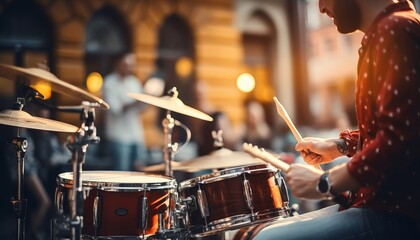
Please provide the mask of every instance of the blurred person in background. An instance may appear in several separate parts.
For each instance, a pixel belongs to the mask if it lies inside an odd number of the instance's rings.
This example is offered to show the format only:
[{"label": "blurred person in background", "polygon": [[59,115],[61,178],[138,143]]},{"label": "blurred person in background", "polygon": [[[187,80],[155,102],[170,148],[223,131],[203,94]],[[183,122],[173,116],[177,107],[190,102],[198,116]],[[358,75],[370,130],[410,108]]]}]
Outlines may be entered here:
[{"label": "blurred person in background", "polygon": [[[216,150],[222,148],[233,150],[237,149],[241,139],[241,131],[234,127],[229,117],[225,112],[216,109],[216,107],[209,101],[207,92],[209,92],[207,83],[203,81],[199,81],[195,83],[194,90],[196,101],[192,107],[209,115],[213,118],[213,122],[204,121],[200,119],[196,119],[192,118],[191,123],[192,121],[193,140],[197,145],[197,155],[202,156],[207,155]],[[213,131],[217,132],[221,131],[221,138],[212,134]]]},{"label": "blurred person in background", "polygon": [[132,53],[128,53],[119,57],[116,62],[114,71],[105,77],[104,81],[103,94],[104,100],[110,105],[110,109],[105,112],[105,135],[109,145],[109,149],[112,159],[115,164],[115,170],[129,171],[134,169],[134,164],[146,166],[147,154],[144,137],[144,129],[140,117],[140,113],[146,108],[145,104],[128,96],[127,93],[142,93],[143,89],[142,84],[139,79],[135,76],[134,72],[136,67],[136,56]]},{"label": "blurred person in background", "polygon": [[256,145],[263,148],[270,149],[272,148],[272,131],[267,121],[266,122],[266,117],[264,109],[261,103],[255,100],[246,100],[245,103],[245,113],[246,111],[245,119],[245,123],[243,127],[243,142],[252,143],[250,144]]},{"label": "blurred person in background", "polygon": [[331,198],[341,204],[328,207],[294,217],[286,218],[266,227],[256,235],[255,239],[330,239],[419,239],[420,203],[420,189],[416,185],[420,180],[420,127],[419,123],[420,116],[420,18],[410,1],[400,0],[319,0],[320,11],[332,18],[339,32],[348,33],[360,30],[365,33],[359,53],[358,76],[356,87],[356,105],[359,130],[344,130],[337,138],[306,138],[294,147],[308,164],[325,164],[345,155],[352,157],[349,161],[324,172],[305,164],[292,164],[285,175],[288,186],[297,197],[313,199]]}]

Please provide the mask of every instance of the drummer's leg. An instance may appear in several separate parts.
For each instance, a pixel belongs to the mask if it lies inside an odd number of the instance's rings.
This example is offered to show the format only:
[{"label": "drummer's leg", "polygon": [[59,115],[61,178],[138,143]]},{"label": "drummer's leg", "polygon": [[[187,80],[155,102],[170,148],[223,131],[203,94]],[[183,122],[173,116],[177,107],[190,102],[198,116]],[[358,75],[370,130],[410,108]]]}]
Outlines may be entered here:
[{"label": "drummer's leg", "polygon": [[[323,209],[313,212],[309,215],[305,214],[299,216],[287,218],[271,225],[265,228],[258,233],[255,240],[271,240],[269,239],[295,240],[299,239],[336,240],[342,239],[349,240],[386,239],[416,239],[410,238],[408,234],[413,234],[414,225],[405,218],[383,213],[381,213],[366,209],[351,208],[347,210],[333,213],[327,212]],[[321,216],[316,216],[316,213],[320,213]]]}]

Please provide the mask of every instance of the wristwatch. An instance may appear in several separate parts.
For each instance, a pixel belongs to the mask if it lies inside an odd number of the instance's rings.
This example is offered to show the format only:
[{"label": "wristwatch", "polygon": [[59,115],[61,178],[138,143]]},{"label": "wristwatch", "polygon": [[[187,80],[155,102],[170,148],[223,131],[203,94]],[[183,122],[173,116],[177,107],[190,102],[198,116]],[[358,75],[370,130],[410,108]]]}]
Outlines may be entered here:
[{"label": "wristwatch", "polygon": [[334,197],[338,195],[333,191],[332,186],[329,180],[329,172],[327,171],[321,175],[317,186],[317,191],[323,195],[323,196],[330,197]]}]

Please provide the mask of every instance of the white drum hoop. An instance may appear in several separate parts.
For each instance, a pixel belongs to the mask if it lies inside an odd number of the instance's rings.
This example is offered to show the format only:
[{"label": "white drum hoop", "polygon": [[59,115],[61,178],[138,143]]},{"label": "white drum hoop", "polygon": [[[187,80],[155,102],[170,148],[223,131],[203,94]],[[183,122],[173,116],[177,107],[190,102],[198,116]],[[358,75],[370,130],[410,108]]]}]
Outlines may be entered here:
[{"label": "white drum hoop", "polygon": [[[119,191],[123,192],[130,191],[141,191],[165,189],[177,189],[177,184],[176,179],[172,177],[164,175],[149,174],[140,172],[120,171],[83,171],[81,175],[81,180],[83,188],[96,188],[105,191]],[[57,181],[60,186],[67,187],[74,185],[73,172],[67,172],[59,174]]]}]

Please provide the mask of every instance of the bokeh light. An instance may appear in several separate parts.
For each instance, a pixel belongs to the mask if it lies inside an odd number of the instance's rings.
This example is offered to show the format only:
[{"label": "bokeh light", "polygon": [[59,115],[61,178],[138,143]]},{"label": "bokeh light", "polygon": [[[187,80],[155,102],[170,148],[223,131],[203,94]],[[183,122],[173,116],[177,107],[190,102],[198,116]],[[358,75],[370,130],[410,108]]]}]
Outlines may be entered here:
[{"label": "bokeh light", "polygon": [[101,75],[97,72],[91,72],[88,76],[87,75],[86,86],[89,92],[94,93],[99,92],[97,91],[101,90],[103,83],[103,79]]},{"label": "bokeh light", "polygon": [[47,82],[38,82],[35,84],[30,86],[32,87],[38,91],[38,92],[44,96],[44,100],[51,98],[51,85]]},{"label": "bokeh light", "polygon": [[243,73],[238,76],[236,83],[239,90],[245,93],[248,93],[254,90],[255,86],[255,79],[251,74],[247,73]]},{"label": "bokeh light", "polygon": [[176,62],[175,68],[178,75],[182,77],[187,77],[192,74],[193,64],[191,59],[187,57],[180,57]]}]

